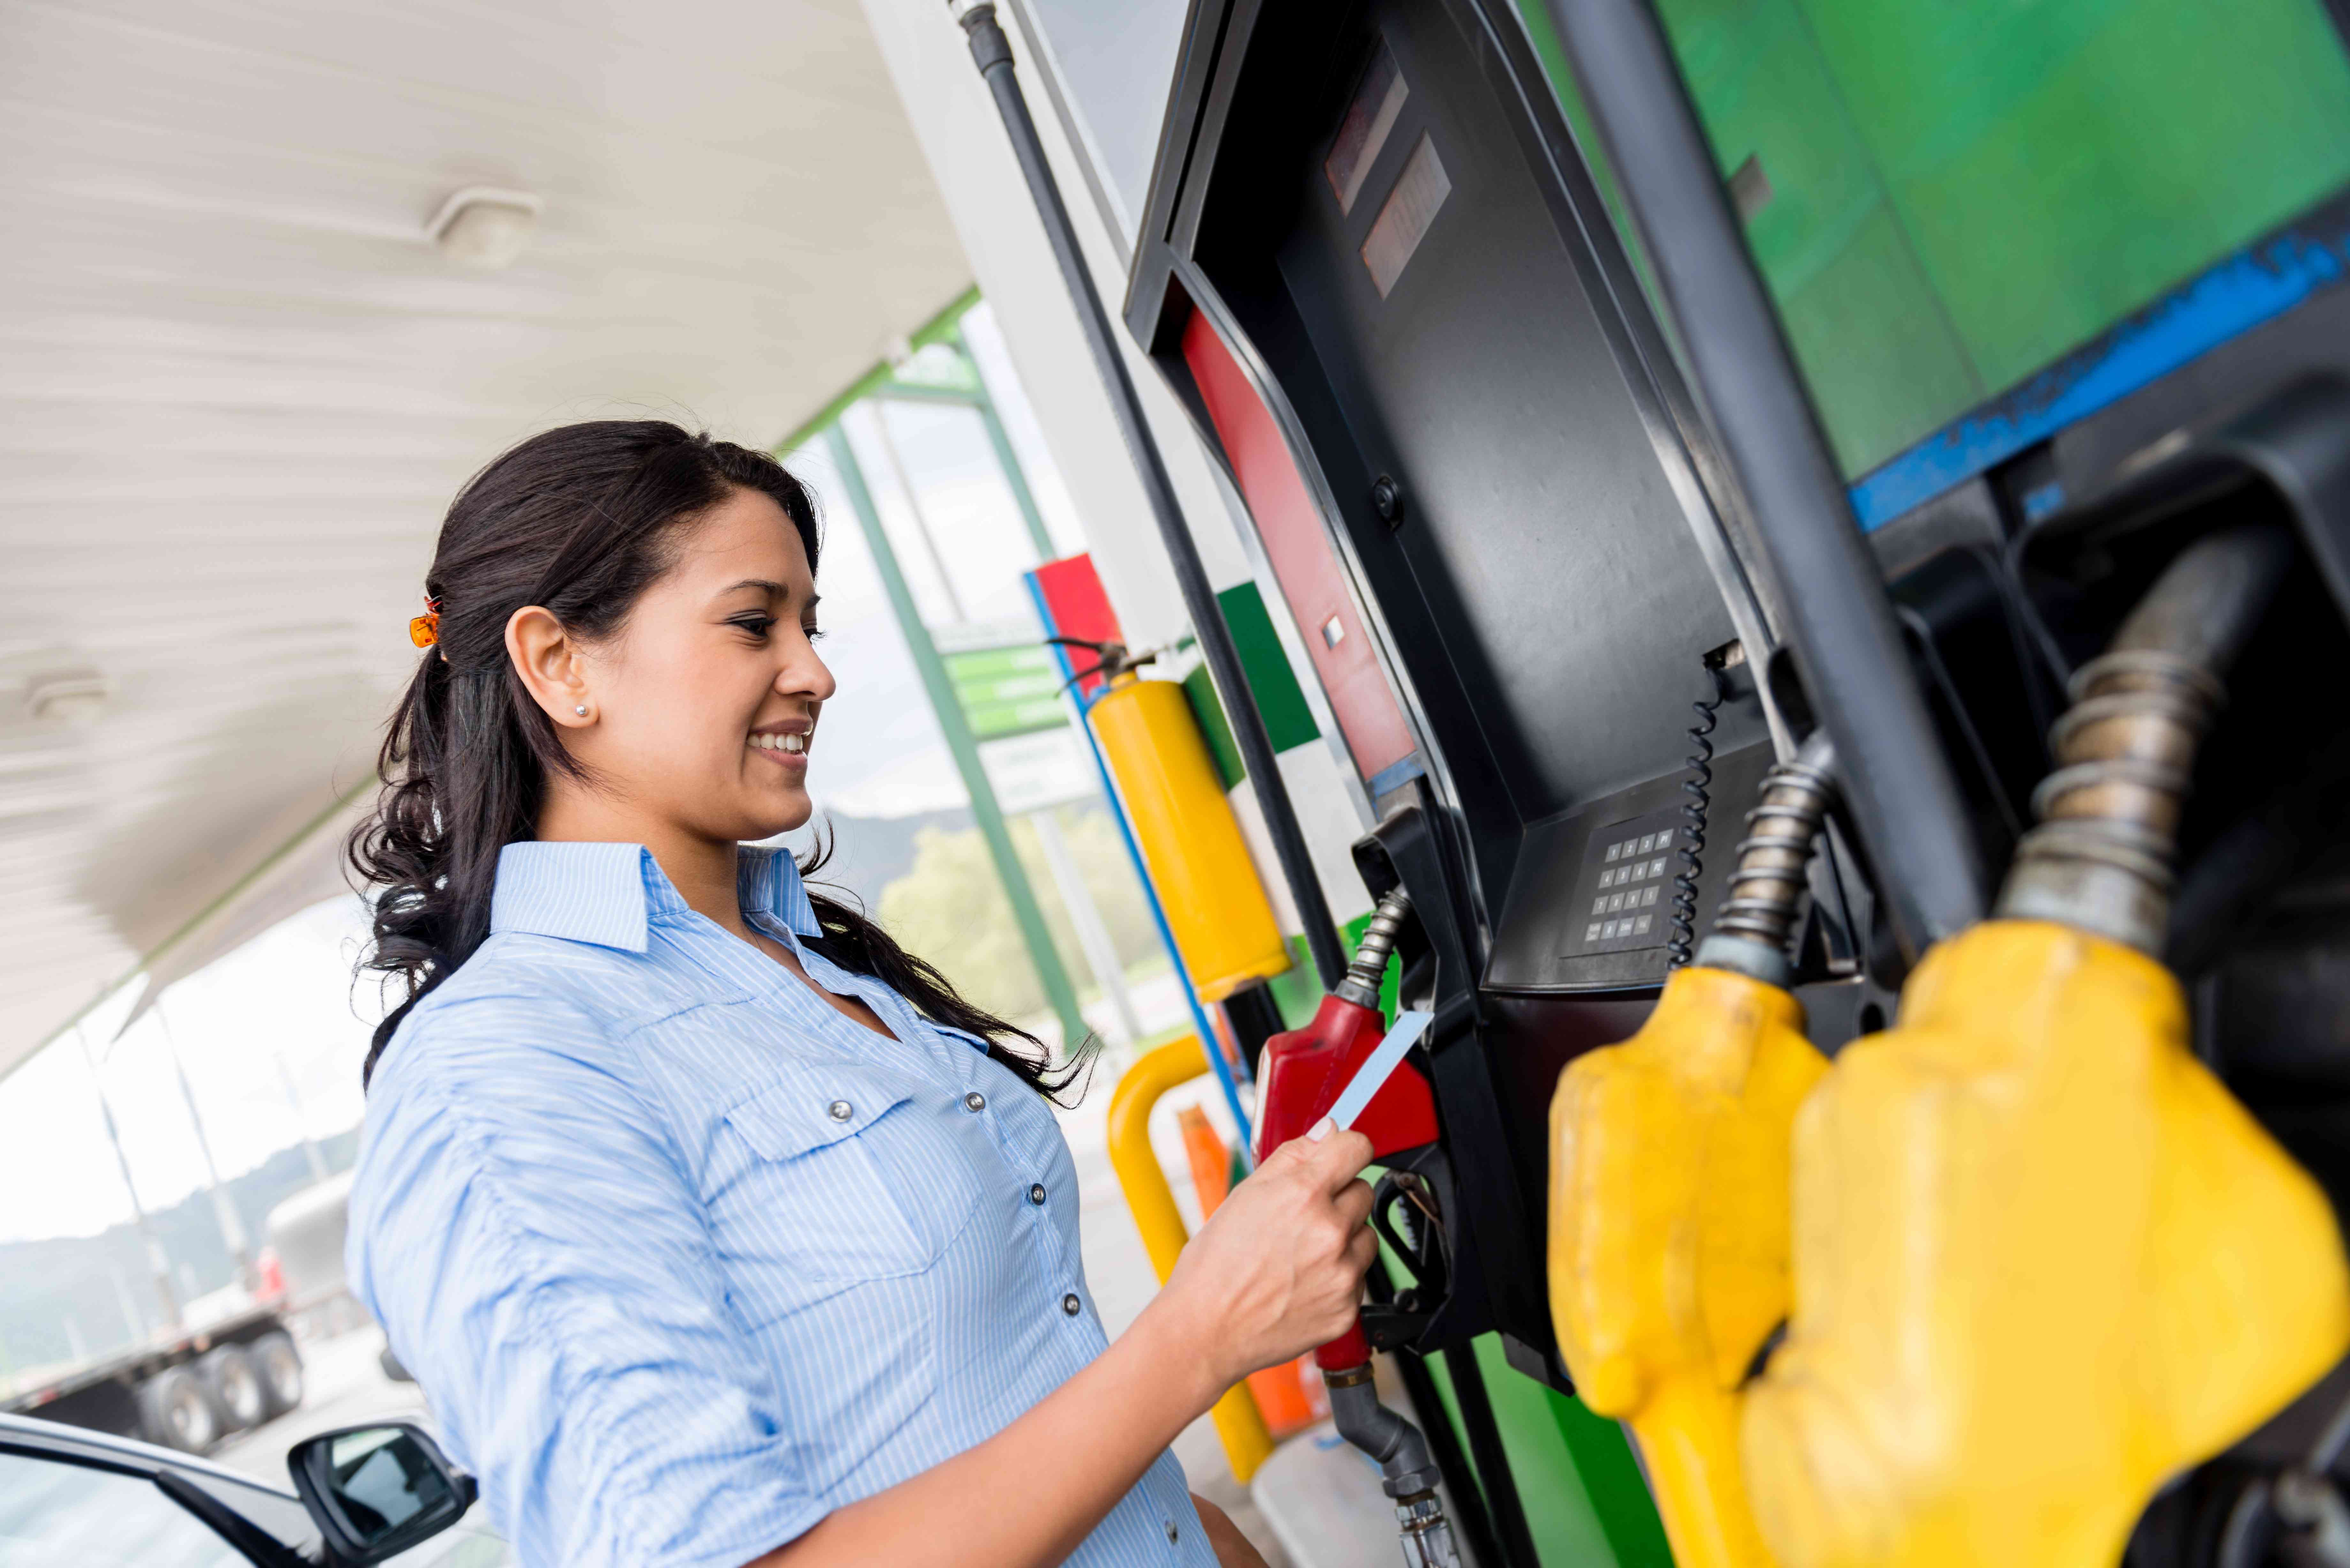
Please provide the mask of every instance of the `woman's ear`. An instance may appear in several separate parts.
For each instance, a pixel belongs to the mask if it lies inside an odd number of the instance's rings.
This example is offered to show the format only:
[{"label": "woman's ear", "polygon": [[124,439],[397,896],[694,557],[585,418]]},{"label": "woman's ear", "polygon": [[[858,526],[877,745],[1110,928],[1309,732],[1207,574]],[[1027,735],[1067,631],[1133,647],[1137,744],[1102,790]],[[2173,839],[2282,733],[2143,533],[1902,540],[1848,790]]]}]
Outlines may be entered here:
[{"label": "woman's ear", "polygon": [[559,728],[584,729],[595,722],[595,701],[589,691],[588,666],[583,647],[551,612],[540,606],[527,606],[515,611],[504,627],[504,640],[511,662],[536,702]]}]

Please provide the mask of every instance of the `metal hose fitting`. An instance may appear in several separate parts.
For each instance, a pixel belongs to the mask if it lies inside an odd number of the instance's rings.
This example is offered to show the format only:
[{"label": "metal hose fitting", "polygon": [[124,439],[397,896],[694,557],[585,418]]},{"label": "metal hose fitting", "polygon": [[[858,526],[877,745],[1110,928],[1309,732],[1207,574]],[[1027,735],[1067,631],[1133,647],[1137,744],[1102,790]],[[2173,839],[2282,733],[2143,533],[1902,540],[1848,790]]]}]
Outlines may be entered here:
[{"label": "metal hose fitting", "polygon": [[1369,1364],[1360,1366],[1325,1374],[1333,1420],[1341,1437],[1380,1466],[1383,1490],[1395,1504],[1404,1558],[1409,1568],[1461,1568],[1461,1559],[1436,1490],[1440,1474],[1419,1428],[1378,1401]]},{"label": "metal hose fitting", "polygon": [[2073,705],[2051,730],[2050,743],[2057,766],[2033,793],[2037,826],[2022,839],[1995,912],[1999,918],[2056,920],[2160,956],[2168,928],[2177,834],[2199,745],[2225,701],[2224,676],[2282,582],[2293,557],[2292,538],[2278,525],[2260,522],[2209,535],[2180,554],[2128,618],[2106,653],[2081,667],[2069,684]]},{"label": "metal hose fitting", "polygon": [[1379,991],[1388,960],[1393,954],[1400,927],[1411,906],[1408,893],[1399,887],[1381,898],[1336,993],[1341,998],[1355,1004],[1376,1008],[1379,1003]]},{"label": "metal hose fitting", "polygon": [[1440,1500],[1431,1492],[1395,1501],[1405,1568],[1461,1568],[1461,1559]]},{"label": "metal hose fitting", "polygon": [[1736,846],[1737,862],[1730,876],[1728,894],[1696,956],[1697,964],[1734,971],[1781,988],[1793,977],[1788,948],[1799,901],[1807,886],[1806,867],[1835,794],[1834,745],[1823,729],[1806,739],[1794,760],[1772,768],[1763,780],[1760,803],[1746,815],[1747,835]]}]

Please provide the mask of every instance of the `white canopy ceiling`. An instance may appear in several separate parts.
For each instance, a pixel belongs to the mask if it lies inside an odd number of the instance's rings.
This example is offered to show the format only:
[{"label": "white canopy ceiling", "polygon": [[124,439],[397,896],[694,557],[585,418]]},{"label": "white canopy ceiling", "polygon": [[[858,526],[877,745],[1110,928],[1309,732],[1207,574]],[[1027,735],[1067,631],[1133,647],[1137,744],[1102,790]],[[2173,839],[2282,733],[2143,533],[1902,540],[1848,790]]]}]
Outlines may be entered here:
[{"label": "white canopy ceiling", "polygon": [[[165,974],[331,887],[328,845],[369,778],[377,728],[416,656],[405,635],[442,509],[467,473],[529,431],[578,418],[653,413],[758,443],[779,439],[966,286],[970,274],[855,0],[671,0],[647,6],[555,0],[0,0],[0,1074],[151,956]],[[428,244],[423,226],[449,192],[478,184],[535,192],[545,208],[531,246],[504,272],[463,271]],[[35,713],[33,688],[77,673],[99,676],[112,694],[85,724]]]}]

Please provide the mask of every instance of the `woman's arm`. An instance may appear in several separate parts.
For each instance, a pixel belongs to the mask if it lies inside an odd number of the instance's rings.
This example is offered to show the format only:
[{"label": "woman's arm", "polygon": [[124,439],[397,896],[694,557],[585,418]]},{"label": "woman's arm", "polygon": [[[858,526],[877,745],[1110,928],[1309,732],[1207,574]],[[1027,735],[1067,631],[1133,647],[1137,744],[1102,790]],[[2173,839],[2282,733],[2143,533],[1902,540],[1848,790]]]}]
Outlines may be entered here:
[{"label": "woman's arm", "polygon": [[1043,1568],[1066,1558],[1184,1428],[1247,1373],[1290,1359],[1339,1334],[1354,1321],[1361,1278],[1377,1250],[1367,1224],[1371,1191],[1357,1177],[1372,1147],[1363,1136],[1346,1131],[1284,1146],[1236,1189],[1183,1254],[1163,1290],[1105,1354],[993,1438],[897,1486],[835,1511],[792,1542],[759,1559],[751,1568],[828,1568],[832,1564],[886,1563],[903,1568]]}]

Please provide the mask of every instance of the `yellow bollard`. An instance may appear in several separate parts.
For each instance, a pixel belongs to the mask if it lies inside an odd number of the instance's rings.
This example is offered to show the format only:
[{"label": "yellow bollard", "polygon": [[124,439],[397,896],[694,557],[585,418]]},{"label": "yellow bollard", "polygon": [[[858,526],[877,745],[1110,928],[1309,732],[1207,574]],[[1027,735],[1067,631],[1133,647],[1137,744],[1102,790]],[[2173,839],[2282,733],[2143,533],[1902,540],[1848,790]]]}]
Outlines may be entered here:
[{"label": "yellow bollard", "polygon": [[1939,945],[1909,980],[1897,1028],[1847,1047],[1797,1118],[1793,1161],[1794,1310],[1788,1337],[1744,1402],[1742,1452],[1759,1526],[1785,1568],[1950,1568],[1994,1562],[2018,1568],[2112,1568],[2137,1516],[2164,1480],[2246,1435],[2350,1349],[2350,1272],[2326,1198],[2189,1052],[2181,988],[2158,961],[2116,942],[2046,920],[1993,919]]},{"label": "yellow bollard", "polygon": [[[1167,1091],[1207,1074],[1209,1066],[1197,1036],[1187,1036],[1149,1051],[1121,1076],[1110,1099],[1107,1118],[1107,1144],[1111,1161],[1156,1272],[1164,1284],[1190,1236],[1149,1137],[1150,1110]],[[1235,1480],[1246,1485],[1274,1449],[1269,1430],[1246,1385],[1235,1385],[1219,1399],[1211,1414]]]},{"label": "yellow bollard", "polygon": [[1589,1408],[1626,1421],[1636,1433],[1676,1561],[1684,1568],[1768,1568],[1771,1560],[1750,1514],[1737,1448],[1739,1386],[1758,1350],[1788,1311],[1789,1134],[1801,1102],[1828,1067],[1804,1034],[1803,1008],[1785,990],[1724,970],[1694,966],[1672,974],[1651,1017],[1630,1041],[1580,1056],[1563,1072],[1551,1110],[1550,1298],[1562,1353]]}]

